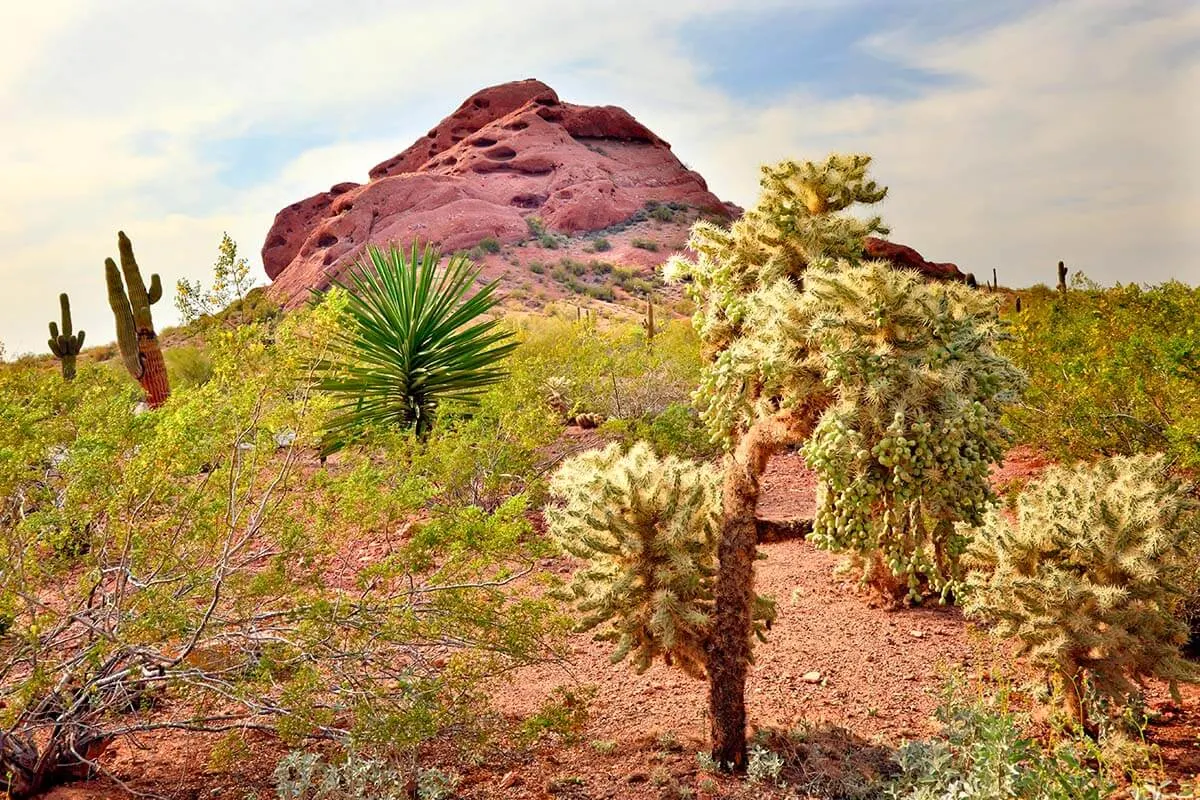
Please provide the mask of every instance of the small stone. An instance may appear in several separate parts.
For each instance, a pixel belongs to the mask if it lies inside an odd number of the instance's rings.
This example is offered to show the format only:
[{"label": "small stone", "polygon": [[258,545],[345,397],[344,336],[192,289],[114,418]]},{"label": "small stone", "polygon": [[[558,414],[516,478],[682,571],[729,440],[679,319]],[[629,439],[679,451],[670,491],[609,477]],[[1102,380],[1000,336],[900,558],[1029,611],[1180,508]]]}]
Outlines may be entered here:
[{"label": "small stone", "polygon": [[631,772],[625,778],[625,782],[629,784],[640,784],[648,782],[649,778],[648,774],[641,772]]},{"label": "small stone", "polygon": [[802,676],[801,680],[807,683],[815,684],[821,682],[823,677],[819,671],[811,671],[806,673]]},{"label": "small stone", "polygon": [[921,630],[911,630],[909,634],[915,638],[924,638],[927,634]]},{"label": "small stone", "polygon": [[523,781],[515,771],[508,771],[501,779],[499,783],[499,788],[510,788],[519,784]]}]

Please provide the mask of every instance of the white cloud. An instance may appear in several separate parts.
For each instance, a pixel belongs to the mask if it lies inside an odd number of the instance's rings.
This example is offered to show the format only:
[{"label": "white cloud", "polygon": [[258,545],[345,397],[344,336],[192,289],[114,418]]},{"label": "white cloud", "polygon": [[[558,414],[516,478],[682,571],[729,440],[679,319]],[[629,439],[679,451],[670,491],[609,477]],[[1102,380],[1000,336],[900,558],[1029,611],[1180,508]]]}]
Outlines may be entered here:
[{"label": "white cloud", "polygon": [[[1200,279],[1189,236],[1200,207],[1200,10],[1190,3],[1081,0],[1047,4],[1002,25],[935,39],[913,30],[865,32],[862,47],[901,66],[945,73],[951,80],[914,98],[818,97],[801,91],[752,104],[705,81],[705,53],[688,52],[675,34],[682,22],[745,7],[740,2],[614,2],[605,6],[538,0],[501,6],[480,0],[428,3],[209,0],[193,4],[111,0],[103,4],[40,0],[0,32],[0,176],[0,231],[8,245],[0,276],[9,288],[0,299],[0,337],[12,352],[41,349],[58,291],[70,290],[76,318],[96,343],[112,335],[99,265],[115,251],[115,230],[129,231],[144,267],[161,273],[166,283],[208,274],[222,230],[228,230],[247,255],[256,255],[276,210],[342,180],[364,181],[367,169],[404,148],[477,88],[506,80],[539,76],[572,102],[621,104],[672,144],[681,159],[704,174],[717,194],[745,205],[754,201],[759,162],[854,149],[875,154],[877,176],[893,190],[883,210],[897,238],[934,258],[985,272],[998,265],[1002,280],[1017,285],[1053,280],[1052,265],[1060,258],[1102,280]],[[225,184],[211,144],[229,138],[313,132],[329,137],[256,185],[240,188]],[[174,319],[166,301],[155,310],[161,325]]]}]

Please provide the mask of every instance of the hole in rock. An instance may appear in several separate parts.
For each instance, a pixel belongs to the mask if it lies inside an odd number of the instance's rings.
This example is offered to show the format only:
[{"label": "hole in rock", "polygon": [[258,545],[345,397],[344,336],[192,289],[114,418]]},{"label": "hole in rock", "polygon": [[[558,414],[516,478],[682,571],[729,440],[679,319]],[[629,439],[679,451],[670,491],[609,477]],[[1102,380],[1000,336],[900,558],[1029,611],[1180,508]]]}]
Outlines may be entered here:
[{"label": "hole in rock", "polygon": [[331,233],[323,233],[318,238],[316,244],[318,248],[326,248],[330,247],[338,242],[337,236]]},{"label": "hole in rock", "polygon": [[516,156],[516,151],[508,146],[501,145],[488,150],[483,154],[488,157],[497,160],[503,161],[511,159]]}]

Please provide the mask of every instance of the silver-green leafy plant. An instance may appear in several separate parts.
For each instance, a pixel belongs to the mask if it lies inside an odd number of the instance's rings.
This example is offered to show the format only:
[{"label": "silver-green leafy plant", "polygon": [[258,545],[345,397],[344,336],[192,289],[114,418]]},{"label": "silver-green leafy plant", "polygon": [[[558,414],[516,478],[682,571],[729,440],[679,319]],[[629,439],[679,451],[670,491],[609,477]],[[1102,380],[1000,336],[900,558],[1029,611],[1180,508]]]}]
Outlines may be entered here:
[{"label": "silver-green leafy plant", "polygon": [[1196,540],[1200,533],[1193,512],[1195,505],[1182,483],[1169,475],[1163,455],[1116,456],[1090,465],[1052,468],[1018,496],[1015,520],[999,512],[990,514],[967,551],[967,614],[992,624],[996,635],[1018,639],[1022,653],[1057,680],[1067,716],[1075,723],[1090,728],[1084,697],[1089,689],[1114,706],[1123,707],[1140,694],[1140,684],[1149,676],[1167,680],[1177,695],[1176,682],[1200,680],[1200,669],[1180,656],[1180,646],[1187,640],[1188,628],[1173,612],[1181,592],[1179,585],[1195,567]]},{"label": "silver-green leafy plant", "polygon": [[[565,462],[551,480],[550,490],[557,503],[547,507],[546,515],[553,536],[567,552],[587,562],[571,583],[570,595],[583,615],[579,628],[589,630],[604,626],[598,638],[615,641],[614,664],[632,653],[637,671],[645,671],[657,656],[695,676],[704,675],[712,611],[719,509],[720,474],[713,468],[673,457],[658,458],[650,446],[641,441],[624,453],[618,444],[584,453]],[[754,632],[761,635],[763,624],[773,617],[773,607],[760,597],[756,605]]]}]

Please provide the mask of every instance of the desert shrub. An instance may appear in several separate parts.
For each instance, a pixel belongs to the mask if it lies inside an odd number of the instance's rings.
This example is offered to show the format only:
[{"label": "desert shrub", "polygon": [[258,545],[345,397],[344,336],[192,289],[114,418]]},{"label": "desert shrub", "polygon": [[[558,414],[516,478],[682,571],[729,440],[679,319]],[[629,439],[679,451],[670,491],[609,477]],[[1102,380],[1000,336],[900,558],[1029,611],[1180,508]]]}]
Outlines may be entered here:
[{"label": "desert shrub", "polygon": [[[574,576],[569,593],[582,616],[580,630],[603,628],[597,638],[617,642],[612,658],[614,664],[631,654],[638,672],[645,671],[657,656],[693,675],[704,675],[716,556],[716,535],[719,524],[719,475],[713,468],[670,457],[659,459],[645,442],[624,451],[616,444],[579,455],[563,463],[551,481],[551,496],[558,502],[545,510],[552,535],[567,552],[589,563]],[[754,633],[761,636],[762,622],[773,618],[773,606],[762,598],[756,605]]]},{"label": "desert shrub", "polygon": [[604,285],[586,285],[583,290],[587,296],[604,302],[612,302],[616,299],[614,291],[610,286]]},{"label": "desert shrub", "polygon": [[333,451],[371,427],[413,428],[420,436],[431,430],[438,405],[450,401],[473,403],[481,391],[504,378],[500,362],[516,346],[498,320],[480,319],[496,305],[494,282],[467,296],[480,272],[470,260],[453,257],[443,270],[438,268],[439,254],[431,247],[419,252],[415,243],[409,257],[395,245],[384,251],[368,246],[366,260],[358,263],[350,274],[354,292],[346,294],[345,329],[334,345],[335,360],[323,366],[325,377],[321,387],[339,399],[338,414],[329,421],[324,448]]},{"label": "desert shrub", "polygon": [[1200,416],[1194,412],[1200,401],[1200,288],[1174,282],[1142,288],[1135,285],[1100,288],[1077,276],[1074,288],[1064,296],[1044,288],[1023,293],[1023,312],[1012,315],[1014,338],[1002,349],[1031,378],[1024,402],[1007,413],[1021,440],[1063,459],[1088,458],[1094,455],[1129,455],[1145,451],[1166,452],[1183,466],[1200,467]]},{"label": "desert shrub", "polygon": [[236,243],[225,233],[219,246],[219,255],[213,269],[214,277],[210,288],[205,289],[201,282],[182,279],[177,282],[176,306],[185,323],[194,323],[206,317],[224,324],[234,325],[257,321],[270,312],[271,306],[260,291],[251,303],[247,303],[254,282],[247,259],[238,256]]},{"label": "desert shrub", "polygon": [[527,743],[532,743],[549,735],[556,736],[563,744],[573,744],[581,739],[591,714],[590,705],[597,695],[596,686],[585,686],[571,687],[559,686],[554,689],[551,698],[543,704],[537,713],[524,720],[520,726],[519,737]]},{"label": "desert shrub", "polygon": [[370,757],[351,752],[338,761],[327,761],[318,754],[293,751],[280,760],[273,774],[277,799],[287,800],[411,800],[414,787],[416,800],[449,800],[454,797],[460,777],[437,769],[397,765],[385,759]]},{"label": "desert shrub", "polygon": [[676,402],[668,406],[660,413],[631,420],[610,420],[601,427],[604,432],[618,436],[622,442],[628,446],[638,441],[647,441],[660,456],[672,455],[683,458],[710,460],[720,455],[721,448],[712,441],[696,410],[688,404]]},{"label": "desert shrub", "polygon": [[636,248],[653,252],[657,252],[659,248],[658,243],[652,240],[641,238],[633,238],[631,241],[631,245]]},{"label": "desert shrub", "polygon": [[533,261],[528,263],[528,267],[530,271],[536,274],[543,274],[546,270],[544,263]]},{"label": "desert shrub", "polygon": [[213,371],[212,361],[201,348],[189,345],[170,348],[164,353],[170,384],[178,389],[199,386],[211,379]]},{"label": "desert shrub", "polygon": [[945,798],[1021,798],[1025,800],[1103,800],[1117,787],[1088,765],[1096,756],[1095,746],[1087,741],[1065,740],[1053,748],[1045,748],[1024,732],[1022,720],[1009,709],[1004,693],[964,703],[953,685],[946,693],[936,715],[944,727],[942,738],[905,742],[895,756],[901,773],[884,790],[884,796],[893,800],[941,800]]},{"label": "desert shrub", "polygon": [[930,589],[946,599],[959,585],[958,559],[967,538],[955,529],[955,522],[979,523],[994,498],[988,479],[990,465],[999,462],[1011,436],[1001,424],[1001,410],[1019,396],[1024,377],[995,349],[1005,334],[990,296],[958,285],[927,283],[915,274],[863,266],[834,272],[810,268],[804,276],[808,287],[794,317],[825,383],[838,397],[823,414],[802,452],[822,479],[812,541],[819,546],[852,552],[862,567],[862,580],[917,601]]},{"label": "desert shrub", "polygon": [[522,369],[536,370],[544,382],[553,379],[566,405],[565,411],[568,418],[584,412],[596,413],[608,418],[637,419],[658,414],[673,403],[686,403],[700,371],[699,347],[693,332],[685,321],[671,320],[662,325],[655,337],[653,347],[648,347],[644,330],[640,325],[553,318],[523,320],[516,333],[521,344],[514,356],[522,359]]},{"label": "desert shrub", "polygon": [[478,247],[482,249],[485,252],[491,254],[496,254],[500,252],[502,248],[500,241],[497,238],[489,236],[484,238],[478,243]]},{"label": "desert shrub", "polygon": [[608,239],[601,237],[595,237],[589,241],[588,248],[592,252],[605,252],[611,250],[612,245]]},{"label": "desert shrub", "polygon": [[[385,747],[399,758],[448,726],[463,731],[478,717],[479,682],[544,653],[561,626],[549,601],[518,597],[507,587],[545,552],[525,515],[526,501],[520,494],[488,508],[443,502],[443,461],[410,459],[404,482],[392,485],[356,469],[354,502],[329,503],[320,493],[338,485],[338,471],[300,468],[315,452],[329,407],[311,366],[327,355],[340,326],[340,307],[329,297],[316,310],[293,312],[273,327],[243,326],[208,337],[214,375],[206,384],[179,390],[162,409],[135,415],[137,389],[105,367],[86,364],[68,386],[48,370],[0,365],[0,607],[12,620],[0,642],[0,793],[19,798],[92,772],[96,758],[118,738],[161,727],[209,731],[273,727],[287,743],[317,738]],[[49,537],[65,529],[80,531],[87,545],[59,558],[46,558]],[[356,532],[368,529],[392,548],[362,560]],[[381,446],[382,464],[404,452]],[[407,537],[396,537],[396,526],[417,521]]]},{"label": "desert shrub", "polygon": [[1015,637],[1031,661],[1056,679],[1069,719],[1086,726],[1085,694],[1093,690],[1110,705],[1123,709],[1140,694],[1139,685],[1149,675],[1170,681],[1174,693],[1176,681],[1200,679],[1200,669],[1180,657],[1180,647],[1187,639],[1187,626],[1171,613],[1180,593],[1179,583],[1195,570],[1194,553],[1200,529],[1188,512],[1193,503],[1180,483],[1168,476],[1162,454],[1105,459],[1092,465],[1052,468],[1018,496],[1015,522],[999,512],[990,514],[968,551],[967,613],[993,624],[996,635]]}]

